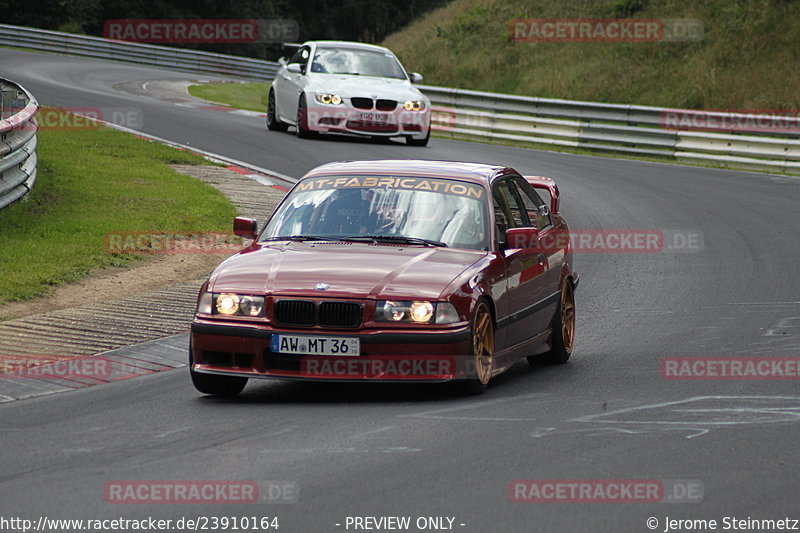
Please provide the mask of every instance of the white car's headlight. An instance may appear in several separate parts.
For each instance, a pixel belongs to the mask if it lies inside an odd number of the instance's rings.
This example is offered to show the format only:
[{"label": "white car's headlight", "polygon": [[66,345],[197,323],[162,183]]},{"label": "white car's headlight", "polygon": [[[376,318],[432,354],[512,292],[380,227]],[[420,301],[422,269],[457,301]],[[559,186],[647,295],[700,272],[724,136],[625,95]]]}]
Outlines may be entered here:
[{"label": "white car's headlight", "polygon": [[340,95],[325,93],[315,93],[315,100],[319,103],[327,105],[339,105],[343,103],[343,99]]},{"label": "white car's headlight", "polygon": [[404,102],[403,108],[407,111],[423,111],[426,109],[426,105],[424,101],[409,101]]}]

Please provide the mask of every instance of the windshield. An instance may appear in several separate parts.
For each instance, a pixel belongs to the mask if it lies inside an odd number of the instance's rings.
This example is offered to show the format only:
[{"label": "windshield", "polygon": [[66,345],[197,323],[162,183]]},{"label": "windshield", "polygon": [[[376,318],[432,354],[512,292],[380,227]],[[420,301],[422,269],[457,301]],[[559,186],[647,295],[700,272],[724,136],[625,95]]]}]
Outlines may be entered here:
[{"label": "windshield", "polygon": [[402,242],[402,238],[425,240],[450,247],[482,250],[488,248],[488,232],[484,189],[478,185],[452,180],[429,178],[392,177],[356,177],[315,178],[301,182],[290,194],[270,220],[261,237],[262,241],[283,237],[314,238],[323,240],[363,236],[384,237],[386,242]]},{"label": "windshield", "polygon": [[396,58],[390,53],[376,51],[341,48],[317,48],[311,67],[311,73],[344,74],[370,76],[401,79],[406,79],[406,75]]}]

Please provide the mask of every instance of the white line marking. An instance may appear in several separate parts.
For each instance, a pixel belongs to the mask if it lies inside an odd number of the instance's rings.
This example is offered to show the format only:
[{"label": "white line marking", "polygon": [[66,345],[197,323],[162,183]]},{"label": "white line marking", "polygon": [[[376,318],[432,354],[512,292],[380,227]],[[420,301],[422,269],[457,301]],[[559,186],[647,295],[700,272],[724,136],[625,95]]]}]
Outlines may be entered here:
[{"label": "white line marking", "polygon": [[552,393],[532,393],[527,394],[489,400],[451,407],[425,411],[418,413],[402,415],[398,415],[399,418],[420,418],[443,419],[468,420],[505,421],[530,421],[536,419],[528,418],[504,418],[482,417],[453,417],[443,415],[439,416],[440,413],[471,409],[481,409],[487,406],[496,404],[528,399],[537,398],[551,397]]},{"label": "white line marking", "polygon": [[365,436],[387,431],[393,429],[394,426],[388,426],[384,427],[369,431],[360,433],[354,435],[353,434],[351,438],[361,438]]},{"label": "white line marking", "polygon": [[786,317],[781,319],[777,322],[762,335],[767,336],[783,336],[788,334],[786,332],[782,332],[779,330],[790,328],[800,328],[800,317]]},{"label": "white line marking", "polygon": [[159,434],[155,435],[155,438],[161,438],[177,433],[191,429],[192,428],[188,426],[186,427],[182,427],[164,432]]},{"label": "white line marking", "polygon": [[[604,418],[611,415],[627,414],[640,411],[680,405],[695,402],[710,400],[759,400],[763,401],[776,400],[791,400],[800,401],[800,397],[764,396],[703,396],[689,398],[684,400],[674,401],[622,409],[606,413],[587,415],[569,421],[574,422],[592,422],[620,424],[658,425],[721,426],[750,424],[762,422],[749,420],[727,421],[694,421],[690,422],[654,420],[618,420]],[[700,413],[722,411],[733,413],[761,413],[768,412],[774,414],[783,414],[790,415],[792,419],[783,421],[791,421],[795,419],[800,419],[800,407],[765,407],[761,408],[743,407],[734,407],[723,409],[704,408],[688,409],[676,409],[674,410],[687,412],[691,411]]]},{"label": "white line marking", "polygon": [[746,306],[750,305],[773,306],[799,305],[800,305],[800,301],[789,301],[787,302],[732,302],[727,305],[741,305]]}]

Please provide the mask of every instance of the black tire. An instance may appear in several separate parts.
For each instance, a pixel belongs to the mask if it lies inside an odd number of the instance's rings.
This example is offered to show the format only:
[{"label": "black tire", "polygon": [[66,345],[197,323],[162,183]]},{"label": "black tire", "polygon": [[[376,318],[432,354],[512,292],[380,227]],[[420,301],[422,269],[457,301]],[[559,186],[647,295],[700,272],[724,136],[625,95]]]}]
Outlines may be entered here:
[{"label": "black tire", "polygon": [[473,314],[470,330],[470,358],[467,362],[467,378],[460,384],[462,392],[471,395],[476,395],[484,392],[491,378],[493,368],[494,348],[494,326],[489,305],[484,301],[480,301]]},{"label": "black tire", "polygon": [[555,315],[553,319],[551,349],[544,354],[527,357],[529,363],[534,364],[538,363],[563,364],[569,360],[574,346],[575,316],[574,290],[571,281],[566,280],[559,301]]},{"label": "black tire", "polygon": [[266,123],[268,129],[272,131],[279,131],[284,132],[288,130],[288,125],[280,121],[277,117],[276,111],[274,91],[270,89],[268,96],[267,114]]},{"label": "black tire", "polygon": [[309,130],[308,125],[308,117],[306,99],[304,95],[301,95],[298,102],[296,134],[298,138],[312,138],[316,136],[316,133]]},{"label": "black tire", "polygon": [[239,394],[244,388],[247,383],[248,379],[243,377],[233,376],[223,376],[199,373],[192,370],[193,362],[193,354],[191,345],[190,343],[189,354],[189,366],[192,383],[199,392],[216,396],[233,397]]},{"label": "black tire", "polygon": [[430,138],[430,126],[424,139],[414,139],[413,137],[409,136],[406,137],[406,141],[407,145],[412,146],[422,147],[427,146]]}]

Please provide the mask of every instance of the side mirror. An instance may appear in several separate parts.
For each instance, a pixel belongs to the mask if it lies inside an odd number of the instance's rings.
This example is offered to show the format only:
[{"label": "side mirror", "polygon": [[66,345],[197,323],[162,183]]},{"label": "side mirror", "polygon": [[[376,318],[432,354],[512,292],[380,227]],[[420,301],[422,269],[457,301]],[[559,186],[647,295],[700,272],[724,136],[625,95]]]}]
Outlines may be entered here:
[{"label": "side mirror", "polygon": [[287,60],[286,57],[280,57],[278,60],[279,65],[284,66],[287,64]]},{"label": "side mirror", "polygon": [[301,74],[302,74],[303,70],[302,66],[298,63],[291,63],[286,66],[287,70],[292,73]]},{"label": "side mirror", "polygon": [[536,228],[528,227],[526,228],[511,228],[506,231],[506,238],[505,240],[507,249],[525,249],[539,251],[542,249],[539,237],[539,232]]},{"label": "side mirror", "polygon": [[546,217],[550,215],[550,210],[546,204],[541,204],[537,209],[538,214],[542,217]]},{"label": "side mirror", "polygon": [[409,79],[411,83],[419,83],[423,81],[423,77],[420,73],[413,72],[409,74]]},{"label": "side mirror", "polygon": [[233,226],[234,234],[240,237],[248,239],[255,239],[257,236],[257,223],[254,219],[242,217],[235,217]]}]

